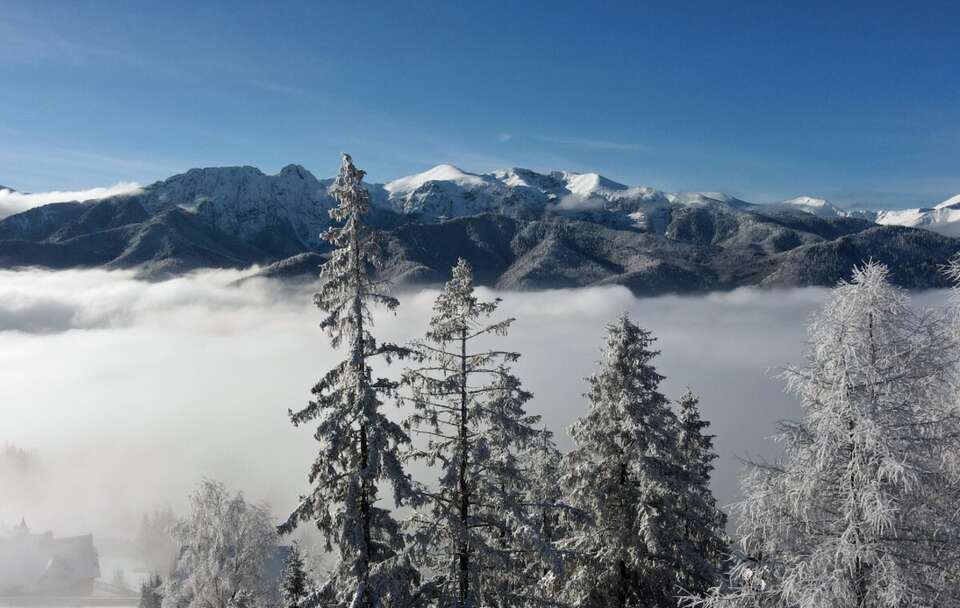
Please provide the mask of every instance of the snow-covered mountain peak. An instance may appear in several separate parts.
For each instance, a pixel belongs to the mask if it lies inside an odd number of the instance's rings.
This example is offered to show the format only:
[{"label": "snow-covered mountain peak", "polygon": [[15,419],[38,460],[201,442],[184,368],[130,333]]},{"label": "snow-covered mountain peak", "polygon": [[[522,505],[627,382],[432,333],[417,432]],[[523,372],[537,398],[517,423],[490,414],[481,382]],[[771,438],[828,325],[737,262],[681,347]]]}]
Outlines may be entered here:
[{"label": "snow-covered mountain peak", "polygon": [[288,164],[282,168],[278,176],[303,180],[317,181],[316,177],[309,171],[299,164]]},{"label": "snow-covered mountain peak", "polygon": [[290,164],[274,175],[268,175],[252,166],[212,167],[192,169],[146,187],[142,202],[146,209],[155,213],[176,207],[207,219],[220,230],[251,242],[257,240],[259,234],[266,234],[279,229],[312,246],[320,244],[319,234],[329,223],[328,211],[334,203],[323,184],[311,173],[300,165]]},{"label": "snow-covered mountain peak", "polygon": [[400,195],[412,192],[430,182],[452,182],[458,185],[478,187],[485,185],[487,181],[482,176],[465,172],[452,164],[440,164],[424,172],[394,180],[385,184],[383,188],[393,195]]},{"label": "snow-covered mountain peak", "polygon": [[789,208],[798,209],[816,216],[828,218],[843,217],[847,213],[825,199],[809,196],[799,196],[785,201],[778,204]]},{"label": "snow-covered mountain peak", "polygon": [[560,196],[566,193],[566,184],[562,177],[563,173],[557,172],[547,174],[539,173],[530,169],[516,167],[508,169],[495,171],[489,175],[512,190],[528,188],[550,196]]},{"label": "snow-covered mountain peak", "polygon": [[604,193],[627,190],[628,186],[615,182],[596,173],[583,173],[561,172],[562,178],[566,184],[567,189],[571,193],[578,196],[587,197]]},{"label": "snow-covered mountain peak", "polygon": [[824,208],[831,205],[827,200],[808,196],[800,196],[783,202],[786,204],[814,208]]},{"label": "snow-covered mountain peak", "polygon": [[719,203],[735,207],[751,206],[750,204],[726,193],[718,192],[679,192],[677,193],[667,194],[661,193],[668,201],[674,204],[687,205],[709,205]]},{"label": "snow-covered mountain peak", "polygon": [[956,206],[960,205],[960,193],[936,205],[934,208],[937,209],[953,208]]}]

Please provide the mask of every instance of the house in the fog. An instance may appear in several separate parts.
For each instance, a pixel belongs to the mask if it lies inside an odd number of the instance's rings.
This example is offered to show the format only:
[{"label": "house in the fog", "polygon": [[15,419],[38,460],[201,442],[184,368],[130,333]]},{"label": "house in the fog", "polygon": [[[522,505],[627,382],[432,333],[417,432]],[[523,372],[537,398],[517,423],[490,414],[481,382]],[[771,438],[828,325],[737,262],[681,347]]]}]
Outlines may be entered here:
[{"label": "house in the fog", "polygon": [[59,596],[84,596],[93,594],[95,581],[100,575],[99,558],[91,535],[60,538],[55,538],[51,532],[32,535],[24,520],[19,525],[0,537],[0,596],[36,595]]}]

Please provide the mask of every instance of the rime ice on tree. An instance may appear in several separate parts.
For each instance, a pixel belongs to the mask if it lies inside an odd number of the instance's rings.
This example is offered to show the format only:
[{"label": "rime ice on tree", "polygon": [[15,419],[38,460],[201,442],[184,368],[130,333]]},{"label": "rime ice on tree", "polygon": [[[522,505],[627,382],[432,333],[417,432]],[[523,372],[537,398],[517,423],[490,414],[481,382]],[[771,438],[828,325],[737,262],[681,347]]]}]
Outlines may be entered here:
[{"label": "rime ice on tree", "polygon": [[363,221],[370,205],[368,192],[362,183],[364,172],[355,167],[350,156],[345,154],[331,193],[339,204],[329,212],[336,224],[322,236],[336,248],[321,270],[322,285],[315,297],[315,305],[327,314],[321,324],[335,349],[345,343],[349,356],[325,374],[312,390],[314,398],[305,409],[289,413],[295,426],[313,421],[320,452],[307,477],[312,487],[279,530],[286,534],[302,521],[314,521],[329,543],[338,546],[341,560],[337,573],[318,593],[323,602],[369,608],[389,605],[389,599],[400,593],[398,580],[407,576],[397,574],[396,551],[403,545],[399,530],[388,509],[377,506],[378,484],[393,489],[395,504],[399,504],[410,494],[410,481],[401,464],[397,450],[409,440],[404,430],[381,412],[381,396],[393,394],[396,383],[372,376],[371,357],[403,357],[407,351],[393,344],[379,344],[369,330],[373,322],[369,306],[377,303],[393,311],[399,302],[386,293],[386,285],[371,277],[381,264],[380,236]]},{"label": "rime ice on tree", "polygon": [[[563,459],[563,481],[569,503],[587,516],[588,521],[570,521],[571,532],[561,543],[574,557],[563,584],[566,600],[576,606],[675,606],[680,585],[698,577],[710,577],[710,561],[701,556],[690,541],[718,533],[715,513],[705,520],[685,519],[693,514],[682,507],[703,498],[690,490],[685,456],[678,442],[681,424],[671,410],[667,399],[658,389],[663,378],[653,366],[652,336],[624,316],[609,327],[600,370],[589,379],[590,411],[573,425],[569,432],[577,445]],[[698,534],[691,534],[690,525],[704,527]],[[710,458],[700,454],[700,463]],[[704,514],[711,512],[703,505]]]},{"label": "rime ice on tree", "polygon": [[837,285],[828,303],[811,325],[806,366],[785,371],[788,389],[800,398],[806,414],[801,422],[784,424],[779,436],[787,451],[781,464],[751,464],[743,483],[745,498],[737,508],[743,556],[731,573],[729,584],[694,602],[708,606],[838,608],[960,607],[960,515],[960,478],[956,467],[960,448],[960,421],[956,406],[957,341],[947,321],[935,313],[914,311],[905,292],[888,284],[885,266],[869,263],[854,272],[852,281]]},{"label": "rime ice on tree", "polygon": [[414,553],[422,567],[439,575],[431,583],[430,606],[520,606],[529,590],[524,577],[526,565],[540,563],[549,549],[542,543],[523,494],[531,485],[517,455],[540,435],[534,427],[540,417],[527,414],[524,405],[531,396],[506,365],[520,357],[518,353],[474,347],[493,336],[505,336],[513,319],[489,323],[488,317],[495,312],[498,302],[482,302],[475,295],[471,267],[461,258],[434,305],[434,313],[425,339],[414,346],[425,365],[405,372],[404,381],[411,389],[410,400],[415,410],[407,424],[428,439],[425,446],[412,454],[440,471],[437,486],[420,488],[417,508],[410,520]]},{"label": "rime ice on tree", "polygon": [[728,553],[728,539],[725,532],[727,517],[718,507],[710,487],[713,462],[717,457],[713,450],[713,436],[705,433],[710,423],[700,418],[699,399],[688,390],[678,401],[678,443],[680,459],[681,480],[685,488],[679,503],[675,505],[680,511],[679,520],[682,524],[682,543],[678,545],[678,557],[676,568],[678,587],[686,593],[704,593],[719,580],[721,570]]},{"label": "rime ice on tree", "polygon": [[191,497],[191,509],[188,517],[174,528],[180,549],[174,569],[160,588],[163,608],[251,608],[269,603],[273,594],[264,566],[277,543],[277,535],[272,522],[272,516],[266,508],[248,503],[240,493],[230,495],[222,484],[207,480]]}]

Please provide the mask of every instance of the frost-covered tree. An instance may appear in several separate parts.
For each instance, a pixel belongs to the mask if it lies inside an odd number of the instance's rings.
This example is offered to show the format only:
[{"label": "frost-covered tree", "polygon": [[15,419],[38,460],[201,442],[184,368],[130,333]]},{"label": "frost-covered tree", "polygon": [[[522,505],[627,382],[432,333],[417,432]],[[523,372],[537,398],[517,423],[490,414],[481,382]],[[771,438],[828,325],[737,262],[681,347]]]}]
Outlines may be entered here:
[{"label": "frost-covered tree", "polygon": [[689,390],[678,401],[678,443],[680,460],[679,465],[683,490],[681,501],[675,505],[680,511],[678,520],[683,524],[682,543],[677,547],[679,559],[676,568],[679,587],[687,593],[703,593],[718,584],[728,553],[728,542],[725,530],[727,517],[718,507],[710,487],[713,462],[717,457],[713,450],[713,436],[705,433],[710,423],[700,418],[699,399]]},{"label": "frost-covered tree", "polygon": [[308,597],[313,587],[308,575],[300,548],[298,543],[293,543],[284,567],[281,583],[282,598],[285,608],[300,608],[304,599]]},{"label": "frost-covered tree", "polygon": [[278,542],[272,516],[267,508],[248,503],[240,493],[232,495],[219,483],[207,479],[191,497],[191,509],[188,518],[178,524],[174,530],[179,543],[179,555],[174,569],[161,588],[163,608],[244,608],[264,605],[272,599],[275,591],[270,589],[265,564]]},{"label": "frost-covered tree", "polygon": [[415,344],[422,366],[403,373],[414,411],[407,425],[425,438],[424,445],[411,451],[412,458],[421,459],[440,474],[436,484],[419,488],[416,510],[410,519],[413,553],[422,569],[438,574],[431,582],[431,604],[444,607],[522,606],[528,589],[512,577],[531,561],[540,561],[545,550],[524,500],[529,481],[517,456],[539,436],[534,426],[540,417],[527,414],[525,404],[531,397],[506,365],[518,359],[519,353],[490,349],[486,345],[493,337],[506,335],[513,319],[490,321],[499,301],[482,301],[476,296],[470,264],[461,259],[453,270],[453,276],[436,299],[426,339]]},{"label": "frost-covered tree", "polygon": [[678,592],[678,567],[685,542],[679,508],[685,497],[677,438],[678,422],[659,386],[663,378],[651,363],[658,352],[651,349],[653,337],[624,316],[609,327],[600,370],[589,378],[589,411],[569,429],[576,446],[563,457],[563,479],[567,501],[588,516],[588,523],[572,521],[570,533],[562,544],[575,557],[565,571],[564,595],[569,603],[580,607],[673,606]]},{"label": "frost-covered tree", "polygon": [[960,607],[960,580],[957,569],[960,552],[960,479],[956,471],[960,450],[960,424],[956,404],[956,368],[958,344],[942,315],[912,310],[907,293],[888,284],[885,266],[869,263],[854,271],[852,281],[840,283],[810,327],[806,366],[785,371],[788,389],[800,399],[805,412],[801,422],[783,424],[779,437],[785,445],[785,456],[778,464],[751,464],[743,481],[744,499],[737,507],[743,554],[727,583],[698,603],[711,606],[835,608]]},{"label": "frost-covered tree", "polygon": [[538,432],[538,436],[522,454],[522,465],[526,472],[525,499],[532,514],[539,534],[545,542],[555,543],[562,537],[563,531],[560,525],[560,513],[566,509],[562,488],[560,484],[562,455],[554,443],[552,433],[544,428]]},{"label": "frost-covered tree", "polygon": [[560,483],[562,454],[554,444],[552,432],[542,427],[537,436],[519,456],[525,475],[522,490],[529,520],[547,550],[522,561],[517,569],[506,574],[510,579],[505,584],[527,589],[529,594],[536,596],[537,602],[528,602],[528,605],[558,605],[560,584],[564,575],[562,564],[562,551],[559,546],[565,534],[562,515],[569,512]]},{"label": "frost-covered tree", "polygon": [[373,376],[370,359],[402,357],[407,351],[393,344],[379,343],[369,330],[373,322],[370,306],[377,303],[393,311],[399,302],[386,292],[387,285],[374,277],[382,263],[380,235],[364,221],[370,206],[369,194],[362,182],[365,172],[355,167],[350,156],[344,153],[339,174],[331,191],[338,204],[329,212],[335,224],[322,236],[335,247],[330,258],[322,266],[320,291],[315,295],[315,303],[326,315],[321,324],[335,349],[345,344],[348,357],[325,374],[313,388],[314,399],[303,410],[289,413],[295,426],[315,422],[315,437],[321,449],[307,476],[312,487],[279,530],[287,534],[301,522],[312,520],[325,537],[329,551],[335,543],[341,559],[333,581],[325,587],[338,603],[365,608],[376,608],[385,604],[398,583],[390,561],[402,543],[397,525],[389,509],[378,505],[378,483],[392,488],[394,503],[399,505],[410,492],[410,480],[400,463],[398,449],[409,441],[404,429],[383,414],[381,396],[393,394],[397,383]]}]

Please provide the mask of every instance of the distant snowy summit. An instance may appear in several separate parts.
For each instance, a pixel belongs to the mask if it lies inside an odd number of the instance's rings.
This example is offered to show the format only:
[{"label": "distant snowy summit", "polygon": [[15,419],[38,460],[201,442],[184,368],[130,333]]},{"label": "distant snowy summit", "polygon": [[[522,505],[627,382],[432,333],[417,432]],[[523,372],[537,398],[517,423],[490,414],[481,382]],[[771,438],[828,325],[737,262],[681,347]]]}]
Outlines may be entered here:
[{"label": "distant snowy summit", "polygon": [[841,217],[852,217],[866,219],[879,225],[916,227],[926,229],[951,237],[960,237],[960,195],[956,195],[930,208],[896,209],[875,210],[861,209],[844,210],[823,199],[803,196],[779,203],[773,206],[792,207],[817,216],[830,218]]},{"label": "distant snowy summit", "polygon": [[[373,204],[382,210],[431,221],[489,213],[524,215],[553,211],[581,212],[606,211],[642,223],[663,213],[665,206],[720,205],[770,214],[797,211],[823,218],[849,217],[867,220],[877,224],[919,227],[950,236],[960,236],[960,194],[930,208],[894,210],[845,210],[820,197],[802,196],[781,202],[754,204],[720,192],[667,192],[648,187],[622,184],[596,173],[557,172],[541,173],[520,167],[480,174],[467,172],[451,164],[440,164],[426,171],[380,184],[368,184]],[[329,223],[328,211],[334,202],[330,194],[333,179],[318,179],[301,165],[289,164],[275,175],[268,175],[252,166],[197,168],[144,187],[146,206],[152,213],[173,205],[208,218],[219,228],[235,236],[258,232],[285,219],[304,244],[319,245],[318,234]],[[99,199],[111,194],[105,188]],[[12,188],[0,186],[0,190],[16,191]]]},{"label": "distant snowy summit", "polygon": [[[488,173],[471,173],[446,163],[423,172],[368,187],[373,207],[368,220],[385,232],[386,276],[400,282],[440,282],[460,256],[469,259],[480,282],[504,288],[531,288],[621,284],[640,294],[699,292],[748,285],[830,285],[849,275],[853,266],[871,258],[891,266],[894,282],[909,287],[935,287],[947,284],[938,269],[960,249],[960,231],[960,196],[928,209],[893,211],[849,211],[820,198],[806,197],[758,205],[721,192],[666,192],[650,187],[624,185],[597,173],[539,172],[517,167]],[[266,276],[314,276],[329,246],[319,236],[330,224],[333,179],[319,179],[300,165],[290,164],[272,176],[250,166],[193,169],[121,195],[43,205],[0,219],[0,269],[36,266],[55,268],[97,267],[136,268],[147,276],[169,276],[198,268],[261,265]]]},{"label": "distant snowy summit", "polygon": [[[930,208],[891,210],[844,209],[823,198],[801,196],[785,201],[756,205],[725,193],[713,192],[666,192],[647,187],[622,184],[596,173],[579,173],[559,171],[544,174],[521,168],[514,168],[486,174],[471,174],[449,164],[442,164],[422,173],[397,179],[382,186],[385,193],[374,198],[385,203],[395,211],[435,217],[457,217],[479,213],[542,210],[548,208],[571,210],[619,210],[628,215],[645,216],[659,205],[688,205],[721,204],[739,208],[752,208],[758,212],[800,211],[822,218],[850,217],[868,220],[880,225],[891,225],[923,228],[949,236],[960,237],[960,194]],[[373,191],[379,189],[380,185],[372,185]]]}]

